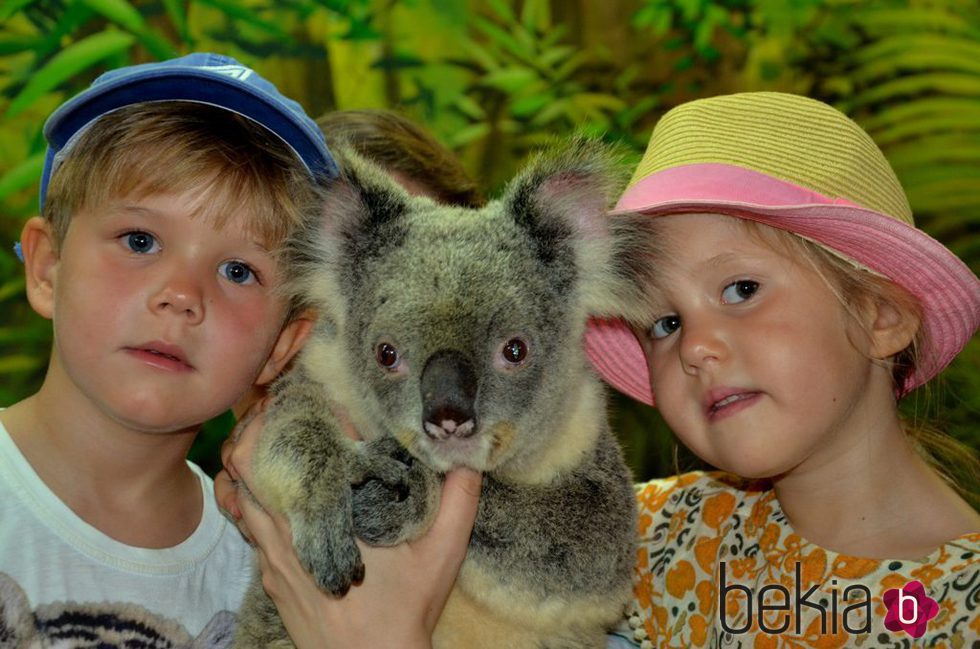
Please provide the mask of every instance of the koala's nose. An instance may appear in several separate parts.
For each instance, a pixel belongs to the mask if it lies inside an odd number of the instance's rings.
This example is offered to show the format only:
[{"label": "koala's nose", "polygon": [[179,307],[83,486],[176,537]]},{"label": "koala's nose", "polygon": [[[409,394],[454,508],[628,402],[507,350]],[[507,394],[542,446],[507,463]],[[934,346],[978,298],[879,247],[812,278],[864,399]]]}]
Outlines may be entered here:
[{"label": "koala's nose", "polygon": [[476,376],[471,364],[460,352],[453,350],[442,350],[432,355],[426,363],[421,376],[421,385],[423,412],[423,429],[433,439],[442,440],[452,437],[466,438],[476,431],[475,400],[477,388]]}]

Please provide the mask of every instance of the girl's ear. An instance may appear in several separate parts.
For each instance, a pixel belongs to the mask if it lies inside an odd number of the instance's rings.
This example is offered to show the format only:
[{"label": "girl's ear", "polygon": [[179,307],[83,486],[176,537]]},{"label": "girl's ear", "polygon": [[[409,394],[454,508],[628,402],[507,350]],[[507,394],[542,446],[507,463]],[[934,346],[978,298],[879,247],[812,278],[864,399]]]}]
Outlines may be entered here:
[{"label": "girl's ear", "polygon": [[302,347],[312,330],[315,320],[315,314],[310,310],[304,310],[284,325],[272,350],[256,381],[256,385],[266,385],[275,379],[285,368]]},{"label": "girl's ear", "polygon": [[887,359],[904,350],[911,344],[921,324],[918,316],[907,309],[901,308],[890,300],[880,298],[875,300],[870,312],[871,319],[870,323],[871,343],[870,350],[873,357],[882,360]]},{"label": "girl's ear", "polygon": [[50,222],[36,215],[28,220],[22,229],[20,241],[24,260],[27,298],[33,309],[44,318],[51,319],[54,314],[54,294],[59,256]]}]

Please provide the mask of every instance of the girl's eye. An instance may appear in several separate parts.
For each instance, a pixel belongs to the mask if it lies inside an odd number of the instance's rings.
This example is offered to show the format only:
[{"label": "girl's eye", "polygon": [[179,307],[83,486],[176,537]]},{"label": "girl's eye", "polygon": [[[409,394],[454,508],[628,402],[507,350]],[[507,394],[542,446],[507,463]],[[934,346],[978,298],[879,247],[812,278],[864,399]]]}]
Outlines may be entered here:
[{"label": "girl's eye", "polygon": [[125,243],[131,251],[140,254],[147,254],[159,251],[159,245],[156,241],[154,236],[148,233],[140,231],[135,231],[123,235]]},{"label": "girl's eye", "polygon": [[759,283],[752,280],[738,280],[725,287],[722,292],[722,301],[727,304],[739,303],[749,299],[758,291]]},{"label": "girl's eye", "polygon": [[678,330],[681,326],[681,320],[678,315],[672,314],[656,320],[650,330],[651,335],[655,339],[661,339],[666,337]]},{"label": "girl's eye", "polygon": [[256,275],[252,268],[245,263],[240,261],[229,261],[222,264],[219,268],[219,273],[231,282],[238,284],[251,284],[257,281]]}]

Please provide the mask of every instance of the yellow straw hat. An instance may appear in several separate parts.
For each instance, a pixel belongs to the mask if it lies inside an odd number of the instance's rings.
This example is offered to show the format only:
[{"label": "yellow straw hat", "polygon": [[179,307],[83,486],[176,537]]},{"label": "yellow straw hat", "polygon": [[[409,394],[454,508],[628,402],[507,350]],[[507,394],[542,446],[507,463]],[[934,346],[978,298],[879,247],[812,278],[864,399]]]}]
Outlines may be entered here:
[{"label": "yellow straw hat", "polygon": [[[948,249],[915,226],[907,198],[887,160],[868,134],[842,113],[821,102],[797,95],[771,92],[754,92],[707,98],[686,103],[671,110],[658,122],[645,154],[613,214],[635,212],[657,216],[689,212],[720,213],[759,222],[794,233],[861,267],[885,276],[913,294],[922,303],[925,340],[917,369],[898,390],[901,395],[931,379],[954,358],[980,326],[980,282],[971,270]],[[585,336],[589,359],[607,382],[631,397],[652,405],[653,397],[642,349],[630,329],[620,320],[592,320]]]}]

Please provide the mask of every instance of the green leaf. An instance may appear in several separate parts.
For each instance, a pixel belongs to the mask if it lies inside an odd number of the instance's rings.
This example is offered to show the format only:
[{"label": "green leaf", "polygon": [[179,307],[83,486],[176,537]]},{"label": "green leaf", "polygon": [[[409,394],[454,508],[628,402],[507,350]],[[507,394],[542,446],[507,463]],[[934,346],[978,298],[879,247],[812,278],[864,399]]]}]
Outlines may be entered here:
[{"label": "green leaf", "polygon": [[943,94],[967,96],[980,96],[980,75],[947,73],[930,73],[913,75],[878,84],[852,98],[853,106],[861,106],[883,102],[896,102],[905,98],[929,92]]},{"label": "green leaf", "polygon": [[134,44],[134,37],[130,34],[111,29],[94,34],[63,49],[31,77],[28,83],[11,102],[4,117],[9,118],[20,113],[40,97],[53,90],[79,73],[92,67],[95,63],[125,51]]},{"label": "green leaf", "polygon": [[136,35],[141,43],[157,60],[164,60],[175,57],[178,53],[176,46],[156,31],[152,29],[148,29]]},{"label": "green leaf", "polygon": [[516,100],[510,104],[510,111],[512,115],[518,118],[527,118],[540,110],[554,100],[553,94],[537,94],[531,96]]},{"label": "green leaf", "polygon": [[497,25],[485,19],[480,18],[476,18],[473,23],[475,28],[482,32],[493,43],[499,46],[518,58],[525,59],[534,52],[527,49],[509,33]]},{"label": "green leaf", "polygon": [[477,102],[467,95],[460,95],[456,100],[454,105],[461,113],[474,120],[479,121],[486,118],[486,113],[482,107]]},{"label": "green leaf", "polygon": [[507,67],[484,75],[480,80],[480,85],[494,88],[513,95],[539,79],[538,75],[532,70],[526,68],[514,67]]},{"label": "green leaf", "polygon": [[181,41],[186,44],[192,44],[193,40],[190,34],[188,27],[187,15],[184,6],[183,0],[162,0],[162,3],[171,22],[175,28]]},{"label": "green leaf", "polygon": [[141,14],[126,0],[77,0],[94,11],[132,32],[140,32],[146,28],[146,24]]},{"label": "green leaf", "polygon": [[448,143],[451,148],[457,148],[476,140],[487,136],[490,131],[490,125],[486,123],[480,123],[468,126],[458,130],[450,137]]},{"label": "green leaf", "polygon": [[11,355],[0,358],[0,374],[8,374],[33,371],[39,368],[44,364],[45,360],[39,357],[20,354],[16,355]]},{"label": "green leaf", "polygon": [[22,273],[18,273],[16,277],[5,282],[0,287],[0,302],[5,301],[13,297],[20,298],[23,294],[26,284],[25,280]]},{"label": "green leaf", "polygon": [[0,200],[4,199],[11,194],[24,188],[38,181],[42,171],[45,154],[41,153],[33,156],[6,172],[0,179]]},{"label": "green leaf", "polygon": [[291,43],[294,39],[278,25],[265,19],[236,0],[194,0],[198,3],[217,9],[228,16],[275,35],[284,41]]},{"label": "green leaf", "polygon": [[31,51],[36,51],[43,40],[33,36],[5,35],[0,40],[0,56],[6,56]]},{"label": "green leaf", "polygon": [[29,5],[33,4],[36,0],[5,0],[1,6],[0,4],[0,21],[6,21],[11,17]]},{"label": "green leaf", "polygon": [[969,34],[977,28],[962,17],[946,11],[939,7],[929,7],[925,5],[921,8],[904,7],[886,8],[876,8],[873,3],[869,3],[869,9],[861,11],[859,2],[850,18],[852,24],[861,25],[863,31],[874,36],[887,35],[897,32],[920,32],[929,30],[944,32],[951,34]]}]

